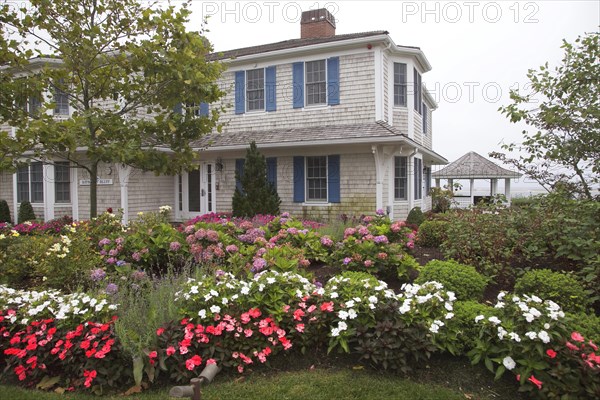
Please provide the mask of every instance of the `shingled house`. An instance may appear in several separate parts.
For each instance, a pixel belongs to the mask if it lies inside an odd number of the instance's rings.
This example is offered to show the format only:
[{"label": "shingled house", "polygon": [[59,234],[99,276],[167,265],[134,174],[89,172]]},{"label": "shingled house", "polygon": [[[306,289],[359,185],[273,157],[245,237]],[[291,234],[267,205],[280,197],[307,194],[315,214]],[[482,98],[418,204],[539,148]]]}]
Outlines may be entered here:
[{"label": "shingled house", "polygon": [[[219,82],[229,92],[219,105],[201,104],[199,116],[209,112],[211,107],[225,105],[229,107],[220,120],[226,124],[222,133],[211,135],[196,143],[200,156],[199,169],[176,176],[157,176],[120,165],[105,165],[101,170],[98,208],[123,208],[126,219],[141,211],[155,210],[161,205],[172,205],[175,220],[184,220],[203,213],[231,211],[231,199],[236,186],[235,171],[242,171],[246,147],[253,141],[267,158],[268,177],[275,185],[282,201],[281,209],[297,216],[327,219],[335,218],[341,214],[358,215],[384,208],[393,219],[404,219],[412,207],[419,206],[426,211],[430,206],[431,165],[448,163],[445,158],[433,151],[432,113],[438,105],[422,84],[422,76],[432,68],[419,47],[397,46],[386,31],[335,35],[336,21],[326,9],[303,12],[301,22],[301,38],[216,53],[211,58],[226,61],[228,68]],[[0,177],[0,198],[8,199],[15,210],[20,201],[30,199],[38,215],[50,219],[68,213],[81,220],[89,215],[87,181],[74,169],[61,169],[52,165],[30,165],[28,171]]]}]

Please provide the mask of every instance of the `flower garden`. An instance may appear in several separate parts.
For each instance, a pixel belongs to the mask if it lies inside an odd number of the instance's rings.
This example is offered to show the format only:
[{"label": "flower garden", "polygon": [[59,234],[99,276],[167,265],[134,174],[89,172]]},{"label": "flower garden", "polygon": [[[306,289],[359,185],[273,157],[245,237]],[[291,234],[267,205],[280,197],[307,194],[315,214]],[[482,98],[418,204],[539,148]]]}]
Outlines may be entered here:
[{"label": "flower garden", "polygon": [[[445,352],[480,363],[490,370],[489,380],[511,373],[520,384],[514,388],[536,398],[598,398],[600,394],[600,353],[596,345],[600,329],[594,310],[597,257],[584,252],[586,246],[598,250],[598,233],[593,220],[596,210],[577,206],[578,213],[591,213],[593,219],[575,228],[557,223],[560,212],[540,218],[538,207],[551,207],[543,202],[522,210],[453,212],[431,216],[424,222],[391,221],[381,212],[329,225],[294,219],[287,214],[240,219],[210,213],[176,227],[169,223],[169,207],[143,215],[125,227],[118,216],[107,212],[92,221],[57,220],[42,224],[0,225],[0,374],[1,382],[58,391],[87,391],[100,394],[138,390],[165,382],[186,383],[210,363],[234,374],[244,374],[282,355],[301,357],[307,352],[346,353],[375,369],[407,372],[435,353]],[[420,265],[414,257],[415,248],[440,246],[445,258]],[[559,235],[551,241],[538,236],[552,234],[553,222],[574,240],[586,239],[573,252]],[[565,267],[563,271],[550,271],[539,266],[552,258]],[[535,228],[503,230],[510,223],[526,223]],[[500,230],[522,238],[501,237]]]}]

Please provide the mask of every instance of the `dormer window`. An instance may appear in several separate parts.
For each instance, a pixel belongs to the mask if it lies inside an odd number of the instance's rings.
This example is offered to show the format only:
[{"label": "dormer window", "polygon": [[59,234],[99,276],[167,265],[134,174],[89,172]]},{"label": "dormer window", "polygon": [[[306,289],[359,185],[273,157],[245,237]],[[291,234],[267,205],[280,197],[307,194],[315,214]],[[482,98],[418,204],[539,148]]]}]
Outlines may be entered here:
[{"label": "dormer window", "polygon": [[406,107],[407,103],[407,65],[403,63],[394,63],[394,105]]},{"label": "dormer window", "polygon": [[54,114],[63,115],[69,115],[69,103],[67,94],[56,85],[54,88],[54,101],[55,105]]},{"label": "dormer window", "polygon": [[414,108],[417,113],[422,114],[422,78],[420,73],[415,69],[414,70]]}]

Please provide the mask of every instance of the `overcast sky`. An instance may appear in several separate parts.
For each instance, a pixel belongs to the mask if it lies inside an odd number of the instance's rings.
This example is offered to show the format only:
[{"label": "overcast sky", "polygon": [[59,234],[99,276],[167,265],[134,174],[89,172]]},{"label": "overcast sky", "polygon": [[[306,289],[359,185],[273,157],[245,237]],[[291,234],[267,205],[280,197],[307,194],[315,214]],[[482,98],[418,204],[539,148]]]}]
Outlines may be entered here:
[{"label": "overcast sky", "polygon": [[423,76],[423,81],[440,105],[433,115],[434,149],[451,162],[472,149],[486,157],[489,152],[498,150],[501,142],[519,141],[524,127],[509,123],[507,119],[497,111],[500,106],[508,104],[510,87],[526,90],[526,74],[528,69],[537,68],[547,61],[552,65],[558,65],[564,52],[560,47],[563,38],[571,42],[586,32],[597,31],[600,24],[600,1],[594,1],[306,1],[193,1],[194,24],[199,24],[203,16],[210,16],[207,35],[217,51],[300,38],[300,13],[309,9],[328,8],[336,18],[337,34],[352,33],[386,29],[396,44],[421,47],[434,69]]}]

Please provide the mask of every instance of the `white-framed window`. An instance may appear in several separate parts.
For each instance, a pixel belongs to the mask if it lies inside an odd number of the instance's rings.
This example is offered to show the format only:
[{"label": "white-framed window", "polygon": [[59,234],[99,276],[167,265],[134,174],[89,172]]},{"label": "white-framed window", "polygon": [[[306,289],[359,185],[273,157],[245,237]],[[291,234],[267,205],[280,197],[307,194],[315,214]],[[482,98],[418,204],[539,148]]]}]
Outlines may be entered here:
[{"label": "white-framed window", "polygon": [[328,202],[327,183],[327,156],[310,156],[306,158],[306,201],[323,202]]},{"label": "white-framed window", "polygon": [[69,162],[54,162],[54,175],[55,197],[55,203],[71,203],[71,170]]},{"label": "white-framed window", "polygon": [[413,81],[414,87],[414,109],[420,114],[422,114],[422,78],[420,73],[415,68],[413,71],[414,79],[414,83]]},{"label": "white-framed window", "polygon": [[265,109],[265,71],[263,67],[258,69],[250,70],[246,71],[246,91],[247,111],[257,111]]},{"label": "white-framed window", "polygon": [[54,101],[55,105],[54,114],[61,115],[69,115],[69,101],[67,93],[66,93],[58,86],[63,84],[60,82],[54,86]]},{"label": "white-framed window", "polygon": [[423,173],[422,160],[418,158],[414,158],[414,199],[417,200],[422,199],[422,191]]},{"label": "white-framed window", "polygon": [[314,105],[322,105],[327,104],[327,79],[326,60],[309,61],[305,63],[305,80],[306,104],[307,106]]},{"label": "white-framed window", "polygon": [[404,63],[394,63],[394,105],[406,107],[407,103],[407,65]]},{"label": "white-framed window", "polygon": [[424,102],[422,105],[422,113],[423,111],[422,120],[422,130],[423,134],[427,135],[428,127],[428,122],[429,124],[428,117],[428,108],[426,104]]},{"label": "white-framed window", "polygon": [[395,200],[407,200],[408,176],[407,170],[408,158],[404,156],[396,156],[394,159],[394,196]]},{"label": "white-framed window", "polygon": [[43,178],[43,164],[40,162],[33,162],[17,169],[17,202],[21,203],[24,201],[28,201],[32,203],[43,203],[44,199]]}]

